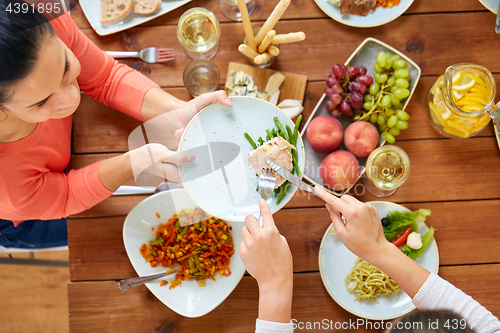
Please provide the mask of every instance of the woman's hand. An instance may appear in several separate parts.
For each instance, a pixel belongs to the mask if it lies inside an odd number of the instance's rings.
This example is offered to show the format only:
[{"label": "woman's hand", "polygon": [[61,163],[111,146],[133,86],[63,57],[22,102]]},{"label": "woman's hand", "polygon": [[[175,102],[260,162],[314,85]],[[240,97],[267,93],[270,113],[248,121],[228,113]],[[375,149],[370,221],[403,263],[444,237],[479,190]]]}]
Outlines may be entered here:
[{"label": "woman's hand", "polygon": [[330,194],[317,185],[314,189],[317,195],[324,200],[337,234],[339,238],[350,251],[369,262],[371,256],[381,253],[377,250],[385,247],[388,243],[384,235],[381,221],[376,208],[371,205],[363,203],[348,195],[343,195],[340,199]]},{"label": "woman's hand", "polygon": [[279,232],[276,226],[268,205],[265,200],[260,200],[259,205],[262,215],[263,227],[261,228],[256,218],[252,215],[247,216],[245,220],[246,225],[242,230],[243,242],[240,248],[240,254],[247,270],[257,281],[260,295],[259,300],[259,319],[264,320],[287,323],[291,321],[291,302],[293,286],[293,266],[291,253],[285,238]]}]

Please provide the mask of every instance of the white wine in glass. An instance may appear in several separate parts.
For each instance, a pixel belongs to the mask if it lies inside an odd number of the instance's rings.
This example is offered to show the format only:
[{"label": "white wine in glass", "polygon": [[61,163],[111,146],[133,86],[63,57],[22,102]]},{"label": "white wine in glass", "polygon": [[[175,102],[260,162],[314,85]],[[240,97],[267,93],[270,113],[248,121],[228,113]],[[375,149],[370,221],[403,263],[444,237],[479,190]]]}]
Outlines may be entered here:
[{"label": "white wine in glass", "polygon": [[405,182],[409,175],[410,162],[408,156],[404,150],[399,147],[391,145],[387,145],[378,148],[371,153],[366,162],[366,176],[370,183],[366,182],[365,183],[368,192],[377,197],[384,197],[392,195],[397,189],[400,186]]},{"label": "white wine in glass", "polygon": [[185,49],[188,56],[193,59],[201,58],[210,59],[214,57],[218,49],[218,43],[221,33],[220,24],[213,13],[203,8],[196,7],[190,9],[183,14],[180,19],[178,24],[177,31],[178,38],[181,44]]},{"label": "white wine in glass", "polygon": [[[237,0],[220,0],[220,9],[223,14],[228,18],[234,21],[242,21],[241,13],[240,13],[238,5]],[[256,0],[245,0],[246,5],[249,16],[253,13],[256,4]]]}]

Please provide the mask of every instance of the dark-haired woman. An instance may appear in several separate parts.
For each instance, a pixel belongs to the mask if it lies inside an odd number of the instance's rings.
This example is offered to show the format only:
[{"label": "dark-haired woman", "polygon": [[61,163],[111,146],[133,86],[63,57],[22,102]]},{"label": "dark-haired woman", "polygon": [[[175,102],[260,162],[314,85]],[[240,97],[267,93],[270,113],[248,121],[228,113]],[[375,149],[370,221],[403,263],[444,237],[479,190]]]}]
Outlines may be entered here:
[{"label": "dark-haired woman", "polygon": [[[194,105],[192,114],[181,114],[173,112],[170,121],[174,130],[182,129],[196,112],[210,103],[217,102],[227,106],[233,105],[223,91],[203,95],[187,103],[168,94],[143,75],[127,66],[120,64],[100,50],[78,30],[68,13],[48,22],[46,18],[37,12],[6,15],[5,7],[10,3],[23,3],[18,0],[5,0],[0,9],[0,244],[6,247],[37,248],[60,246],[67,244],[66,224],[65,217],[89,208],[103,200],[133,175],[129,152],[109,159],[103,160],[83,168],[65,173],[70,157],[72,115],[80,104],[80,89],[89,96],[140,120],[146,121],[189,104]],[[195,157],[187,154],[174,154],[164,146],[156,144],[152,147],[156,158],[177,164],[189,163]],[[166,163],[167,177],[174,180],[178,177],[176,165]],[[144,147],[134,151],[134,158],[149,157]]]},{"label": "dark-haired woman", "polygon": [[[386,240],[377,210],[373,206],[363,203],[348,195],[344,195],[340,199],[328,193],[317,185],[315,189],[317,195],[324,200],[338,237],[349,250],[389,275],[410,297],[420,312],[413,312],[392,322],[385,323],[386,333],[414,333],[418,332],[427,333],[487,333],[500,332],[500,322],[495,316],[480,304],[462,291],[437,275],[430,272],[408,257],[394,245]],[[256,218],[250,215],[245,218],[246,227],[242,228],[243,242],[240,247],[240,254],[247,270],[257,281],[259,288],[259,311],[255,333],[292,333],[295,325],[305,327],[292,320],[291,314],[293,275],[292,257],[286,240],[277,229],[267,203],[261,199],[259,206],[262,213],[263,228],[260,227]],[[366,331],[367,327],[357,327]]]}]

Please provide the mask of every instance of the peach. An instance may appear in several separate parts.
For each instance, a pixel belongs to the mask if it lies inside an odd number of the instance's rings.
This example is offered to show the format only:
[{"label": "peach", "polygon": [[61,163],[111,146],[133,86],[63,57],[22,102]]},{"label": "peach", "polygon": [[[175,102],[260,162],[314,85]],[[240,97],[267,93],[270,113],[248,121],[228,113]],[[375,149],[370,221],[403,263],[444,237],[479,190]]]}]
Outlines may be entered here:
[{"label": "peach", "polygon": [[320,164],[319,172],[324,185],[333,190],[340,191],[345,189],[352,185],[357,181],[360,171],[360,166],[355,156],[347,150],[338,150],[326,156]]},{"label": "peach", "polygon": [[347,150],[354,154],[358,158],[368,157],[373,150],[377,147],[379,140],[379,134],[377,128],[372,124],[368,122],[364,121],[356,121],[349,125],[346,130],[344,134],[344,144]]},{"label": "peach", "polygon": [[341,145],[344,137],[343,128],[339,120],[329,115],[324,115],[314,118],[309,124],[306,133],[307,138],[313,150],[319,153],[326,154],[338,149]]}]

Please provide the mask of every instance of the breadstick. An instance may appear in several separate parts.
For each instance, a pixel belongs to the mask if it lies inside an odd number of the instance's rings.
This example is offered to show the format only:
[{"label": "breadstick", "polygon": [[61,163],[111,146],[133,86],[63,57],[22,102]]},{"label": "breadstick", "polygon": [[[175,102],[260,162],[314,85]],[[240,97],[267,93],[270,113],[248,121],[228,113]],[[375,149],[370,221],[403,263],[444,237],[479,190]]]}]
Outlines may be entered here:
[{"label": "breadstick", "polygon": [[276,35],[276,31],[274,30],[270,30],[265,37],[261,43],[258,47],[258,53],[263,53],[266,51],[270,44],[272,40]]},{"label": "breadstick", "polygon": [[248,45],[244,44],[240,44],[238,48],[238,52],[239,51],[246,56],[251,59],[253,59],[260,55],[259,54],[250,48]]},{"label": "breadstick", "polygon": [[287,8],[292,0],[281,0],[277,5],[260,30],[255,37],[255,41],[258,46],[270,30],[272,30]]},{"label": "breadstick", "polygon": [[261,54],[254,58],[254,60],[255,64],[260,65],[266,62],[273,57],[272,56],[269,52],[264,52],[266,53]]},{"label": "breadstick", "polygon": [[282,44],[296,42],[305,40],[306,37],[304,32],[295,32],[297,33],[280,34],[275,36],[271,42],[271,45]]},{"label": "breadstick", "polygon": [[245,0],[237,0],[239,10],[241,14],[242,21],[247,41],[248,46],[254,51],[257,51],[257,46],[251,25],[251,23],[248,12]]},{"label": "breadstick", "polygon": [[279,48],[273,45],[270,45],[267,50],[267,52],[268,52],[273,56],[278,56],[280,51],[279,52]]}]

